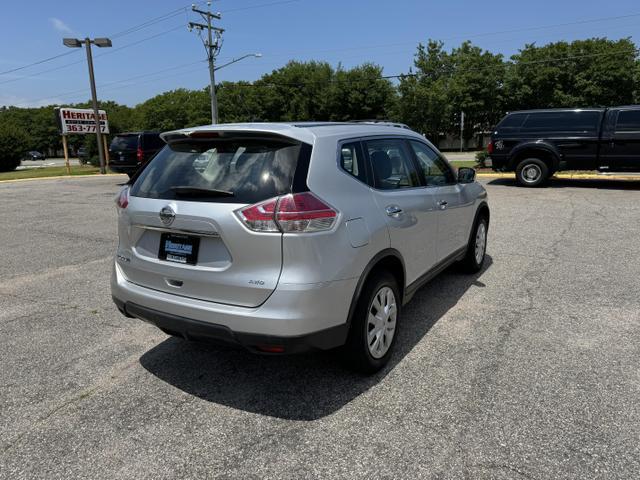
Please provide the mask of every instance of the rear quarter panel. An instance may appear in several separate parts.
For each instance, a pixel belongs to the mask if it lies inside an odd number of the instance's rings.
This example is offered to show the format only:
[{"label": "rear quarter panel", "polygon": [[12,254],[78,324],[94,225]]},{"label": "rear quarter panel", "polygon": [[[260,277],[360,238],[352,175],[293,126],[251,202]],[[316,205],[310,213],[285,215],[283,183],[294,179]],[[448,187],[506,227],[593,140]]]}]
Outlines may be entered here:
[{"label": "rear quarter panel", "polygon": [[338,141],[344,137],[322,137],[314,142],[307,181],[307,185],[312,192],[339,211],[339,217],[337,223],[331,231],[311,234],[285,234],[283,238],[283,267],[280,283],[319,283],[360,277],[369,261],[380,251],[391,246],[385,220],[376,207],[369,187],[338,167]]}]

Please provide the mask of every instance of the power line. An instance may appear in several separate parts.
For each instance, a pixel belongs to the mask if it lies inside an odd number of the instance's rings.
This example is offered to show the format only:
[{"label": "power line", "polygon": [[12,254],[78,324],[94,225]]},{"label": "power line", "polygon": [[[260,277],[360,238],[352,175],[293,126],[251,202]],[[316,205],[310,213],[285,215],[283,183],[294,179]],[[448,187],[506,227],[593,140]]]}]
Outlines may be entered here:
[{"label": "power line", "polygon": [[23,66],[0,72],[0,75],[3,75],[19,71],[34,66],[44,63],[48,62],[55,59],[76,53],[75,49],[67,52],[63,53],[34,62]]},{"label": "power line", "polygon": [[[99,57],[111,54],[116,52],[139,44],[175,31],[185,27],[181,24],[174,27],[156,34],[143,38],[134,42],[117,47],[94,56]],[[39,71],[29,76],[35,76],[60,70],[78,64],[84,63],[84,60],[67,63],[50,69]],[[15,78],[13,79],[5,80],[0,82],[1,85],[18,81],[24,78]]]}]

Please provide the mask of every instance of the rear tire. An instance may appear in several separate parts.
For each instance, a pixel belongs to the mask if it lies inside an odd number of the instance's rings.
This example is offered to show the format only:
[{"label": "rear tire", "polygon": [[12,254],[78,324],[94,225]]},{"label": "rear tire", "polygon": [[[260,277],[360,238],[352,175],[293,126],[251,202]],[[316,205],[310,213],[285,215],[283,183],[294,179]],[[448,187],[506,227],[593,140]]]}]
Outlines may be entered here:
[{"label": "rear tire", "polygon": [[486,255],[486,251],[488,228],[488,219],[483,215],[478,217],[474,225],[473,230],[464,259],[461,261],[461,265],[464,271],[468,273],[476,273],[482,269]]},{"label": "rear tire", "polygon": [[389,272],[383,271],[367,280],[359,299],[352,320],[350,331],[344,349],[348,366],[353,369],[366,374],[372,374],[383,368],[392,356],[397,337],[402,300],[396,279]]},{"label": "rear tire", "polygon": [[516,177],[520,185],[527,187],[538,187],[546,183],[549,178],[549,168],[545,162],[537,158],[528,158],[521,161],[516,168]]}]

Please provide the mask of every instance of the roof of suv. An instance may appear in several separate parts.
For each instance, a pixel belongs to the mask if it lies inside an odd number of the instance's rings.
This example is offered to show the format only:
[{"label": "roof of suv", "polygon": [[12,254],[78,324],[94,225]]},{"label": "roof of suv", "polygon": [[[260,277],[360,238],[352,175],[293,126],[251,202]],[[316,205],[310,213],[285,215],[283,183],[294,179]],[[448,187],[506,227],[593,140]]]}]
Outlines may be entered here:
[{"label": "roof of suv", "polygon": [[161,137],[168,142],[177,136],[188,136],[195,132],[220,132],[224,131],[251,132],[259,132],[283,135],[307,143],[313,143],[316,138],[327,137],[350,137],[380,135],[406,135],[424,139],[424,137],[416,132],[392,123],[339,122],[297,122],[287,123],[283,122],[265,123],[245,123],[208,125],[188,128],[162,133]]}]

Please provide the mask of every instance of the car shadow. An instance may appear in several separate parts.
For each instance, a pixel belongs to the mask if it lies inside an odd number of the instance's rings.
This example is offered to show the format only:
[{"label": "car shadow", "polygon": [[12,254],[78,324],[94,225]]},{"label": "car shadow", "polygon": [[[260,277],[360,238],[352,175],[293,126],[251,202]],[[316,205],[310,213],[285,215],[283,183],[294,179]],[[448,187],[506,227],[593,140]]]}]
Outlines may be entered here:
[{"label": "car shadow", "polygon": [[[573,179],[561,178],[551,178],[543,188],[583,188],[596,189],[619,190],[640,190],[640,181],[634,180],[606,179],[608,178],[596,179],[585,179],[577,178]],[[501,186],[508,186],[517,187],[525,189],[527,187],[522,187],[515,179],[509,178],[499,178],[486,182],[490,185]]]},{"label": "car shadow", "polygon": [[404,307],[402,327],[399,331],[394,355],[385,369],[371,376],[365,376],[349,370],[343,365],[337,352],[333,351],[291,356],[264,356],[252,354],[242,349],[193,343],[172,336],[141,356],[140,363],[145,369],[160,379],[187,393],[208,401],[245,411],[285,419],[308,421],[322,418],[338,410],[379,382],[415,347],[436,322],[446,314],[472,286],[485,287],[478,279],[493,263],[488,254],[483,270],[473,275],[461,274],[456,266],[451,267],[417,292],[411,302]]}]

